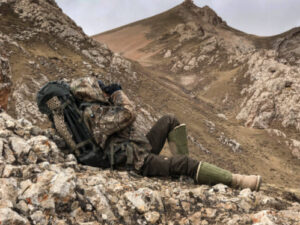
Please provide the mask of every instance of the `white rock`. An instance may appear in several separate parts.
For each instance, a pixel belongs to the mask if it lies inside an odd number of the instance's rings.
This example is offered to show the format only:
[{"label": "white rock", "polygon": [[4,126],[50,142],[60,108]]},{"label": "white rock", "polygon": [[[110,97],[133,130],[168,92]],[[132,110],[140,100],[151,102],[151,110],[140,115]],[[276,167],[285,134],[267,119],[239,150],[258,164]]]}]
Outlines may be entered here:
[{"label": "white rock", "polygon": [[23,214],[26,214],[29,210],[27,203],[23,200],[21,200],[21,202],[20,200],[16,206]]},{"label": "white rock", "polygon": [[171,50],[167,50],[167,51],[164,56],[164,58],[168,58],[171,57],[172,53],[172,51]]},{"label": "white rock", "polygon": [[6,128],[9,129],[14,129],[16,125],[14,121],[10,120],[7,120],[5,124]]},{"label": "white rock", "polygon": [[240,197],[249,198],[253,198],[253,194],[251,190],[248,188],[241,190],[239,194]]},{"label": "white rock", "polygon": [[221,114],[217,114],[218,117],[225,120],[228,120],[226,116],[227,115]]},{"label": "white rock", "polygon": [[15,177],[22,177],[23,166],[15,166],[8,164],[4,167],[2,174],[3,179],[4,178]]},{"label": "white rock", "polygon": [[228,186],[223,184],[217,184],[213,186],[213,188],[214,190],[219,192],[220,193],[226,193],[228,188]]},{"label": "white rock", "polygon": [[31,164],[35,164],[36,163],[38,158],[35,152],[34,151],[30,151],[26,159],[27,163]]},{"label": "white rock", "polygon": [[101,218],[102,220],[102,216],[100,215],[104,214],[108,217],[110,221],[115,220],[116,220],[116,218],[109,204],[108,200],[104,194],[102,192],[103,186],[99,185],[96,186],[89,187],[87,187],[83,190],[85,190],[85,196],[88,200],[93,206],[97,212],[97,217]]},{"label": "white rock", "polygon": [[19,137],[12,137],[9,139],[12,149],[18,158],[19,157],[20,157],[22,153],[25,154],[27,154],[28,153],[30,149],[30,145],[28,145],[26,141],[23,139]]},{"label": "white rock", "polygon": [[154,224],[159,220],[160,216],[161,215],[157,212],[155,211],[153,212],[148,212],[144,214],[144,215],[146,219],[150,224]]},{"label": "white rock", "polygon": [[28,225],[30,224],[28,220],[27,219],[22,217],[17,213],[12,210],[13,209],[7,208],[0,208],[0,212],[1,224],[5,225],[5,224],[9,225],[8,224]]},{"label": "white rock", "polygon": [[14,157],[13,151],[9,148],[4,148],[4,157],[6,162],[10,164],[14,163],[16,160],[15,155]]},{"label": "white rock", "polygon": [[160,196],[159,193],[148,188],[141,188],[134,192],[127,192],[125,193],[125,197],[132,203],[139,212],[145,212],[149,211],[150,207],[155,205],[156,206],[158,210],[162,211],[164,209],[162,201]]},{"label": "white rock", "polygon": [[32,221],[36,224],[47,224],[47,220],[43,212],[39,210],[39,211],[34,212],[30,217],[31,217]]},{"label": "white rock", "polygon": [[14,206],[12,202],[8,200],[4,199],[0,199],[0,208],[13,208]]},{"label": "white rock", "polygon": [[57,174],[53,176],[51,180],[49,192],[54,196],[64,201],[69,201],[75,198],[76,197],[74,189],[75,189],[75,173],[73,169],[69,168],[62,170]]},{"label": "white rock", "polygon": [[[31,184],[28,188],[25,188],[24,192],[18,197],[20,200],[24,200],[29,203],[29,206],[41,206],[47,209],[54,209],[55,205],[54,198],[49,197],[49,185],[51,181],[52,178],[56,175],[55,172],[50,171],[46,171],[38,175],[36,183]],[[58,199],[56,200],[60,200],[62,199]]]},{"label": "white rock", "polygon": [[274,225],[276,224],[274,220],[275,220],[274,215],[273,217],[271,211],[267,210],[265,210],[260,212],[259,212],[253,215],[252,218],[252,220],[255,222],[252,224],[259,225]]}]

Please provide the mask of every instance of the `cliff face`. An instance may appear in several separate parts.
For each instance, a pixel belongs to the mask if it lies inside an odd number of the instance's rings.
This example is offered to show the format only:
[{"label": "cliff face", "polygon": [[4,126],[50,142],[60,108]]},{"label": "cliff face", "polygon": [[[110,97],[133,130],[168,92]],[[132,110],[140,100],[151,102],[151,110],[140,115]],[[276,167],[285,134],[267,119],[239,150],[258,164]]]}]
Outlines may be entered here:
[{"label": "cliff face", "polygon": [[[111,48],[140,61],[128,60],[110,50],[105,44],[99,43],[85,35],[79,27],[61,11],[53,0],[1,0],[0,5],[0,106],[6,110],[0,114],[0,224],[195,224],[296,224],[300,222],[300,207],[297,192],[300,182],[295,175],[300,173],[299,161],[295,157],[299,152],[300,145],[295,132],[281,129],[280,124],[276,127],[268,118],[281,118],[282,125],[297,127],[296,107],[297,97],[298,49],[291,47],[298,44],[298,34],[292,31],[286,36],[282,35],[268,40],[245,36],[231,28],[208,7],[198,8],[189,0],[171,12],[124,29],[115,30],[120,36],[111,33],[110,39],[120,44]],[[177,180],[140,177],[134,174],[100,169],[79,165],[64,143],[47,124],[47,119],[39,113],[35,101],[36,92],[48,81],[62,79],[67,81],[84,75],[94,76],[107,82],[118,82],[137,105],[138,121],[146,132],[158,117],[166,113],[173,113],[189,126],[189,144],[191,156],[199,160],[206,160],[236,172],[261,174],[266,182],[259,193],[248,190],[233,190],[221,184],[213,187],[195,185],[192,180],[182,177]],[[234,120],[236,115],[255,128],[262,124],[270,129],[261,131],[247,128]],[[286,103],[287,107],[282,107],[278,102]],[[169,154],[166,148],[162,154]],[[266,49],[257,49],[263,45]],[[231,32],[238,34],[233,37]]]}]

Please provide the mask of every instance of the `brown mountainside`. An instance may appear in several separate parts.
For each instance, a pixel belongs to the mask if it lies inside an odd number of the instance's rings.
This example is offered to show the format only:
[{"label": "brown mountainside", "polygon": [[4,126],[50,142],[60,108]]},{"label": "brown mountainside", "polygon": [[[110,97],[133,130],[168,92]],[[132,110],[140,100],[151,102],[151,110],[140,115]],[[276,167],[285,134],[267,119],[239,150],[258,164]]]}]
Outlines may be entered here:
[{"label": "brown mountainside", "polygon": [[95,40],[106,44],[114,51],[136,63],[136,68],[144,74],[145,81],[137,91],[138,95],[147,103],[152,105],[156,110],[162,113],[174,113],[188,125],[192,140],[201,145],[191,147],[193,156],[199,159],[204,159],[233,170],[238,171],[241,167],[244,172],[262,174],[268,182],[284,185],[288,184],[295,188],[299,186],[300,153],[299,148],[299,101],[300,29],[296,28],[285,33],[271,37],[260,37],[247,34],[230,27],[212,10],[208,7],[199,8],[190,1],[186,1],[180,5],[161,14],[97,35],[93,36]]}]

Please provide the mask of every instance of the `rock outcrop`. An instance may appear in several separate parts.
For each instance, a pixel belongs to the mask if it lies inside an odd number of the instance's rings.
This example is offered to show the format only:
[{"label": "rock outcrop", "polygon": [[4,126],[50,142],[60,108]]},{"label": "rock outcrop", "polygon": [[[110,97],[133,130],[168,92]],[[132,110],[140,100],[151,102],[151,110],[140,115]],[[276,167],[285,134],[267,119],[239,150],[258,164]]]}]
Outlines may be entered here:
[{"label": "rock outcrop", "polygon": [[11,80],[10,67],[7,59],[5,58],[0,57],[0,110],[2,109],[6,109],[7,107],[8,95],[10,92],[11,84],[12,86]]},{"label": "rock outcrop", "polygon": [[300,222],[300,202],[291,202],[285,195],[273,197],[264,192],[252,192],[248,189],[242,190],[234,190],[224,185],[219,184],[212,187],[204,185],[194,185],[192,180],[183,177],[179,180],[147,178],[126,172],[106,170],[81,165],[76,162],[76,158],[65,150],[60,150],[57,146],[61,141],[52,130],[43,130],[34,126],[27,120],[14,120],[5,113],[0,113],[0,219],[1,224],[94,224],[232,224],[296,224]]},{"label": "rock outcrop", "polygon": [[[107,81],[123,79],[118,75],[132,77],[131,63],[120,56],[113,53],[103,44],[97,42],[90,38],[67,16],[62,11],[53,0],[46,1],[46,0],[37,1],[25,0],[11,0],[0,2],[0,44],[1,48],[0,53],[0,79],[1,85],[0,89],[1,95],[0,103],[3,108],[7,107],[9,112],[19,118],[26,118],[35,123],[40,123],[44,121],[44,117],[39,112],[35,103],[35,93],[47,82],[51,80],[66,79],[86,75],[96,76]],[[103,76],[103,72],[111,74],[110,76]]]}]

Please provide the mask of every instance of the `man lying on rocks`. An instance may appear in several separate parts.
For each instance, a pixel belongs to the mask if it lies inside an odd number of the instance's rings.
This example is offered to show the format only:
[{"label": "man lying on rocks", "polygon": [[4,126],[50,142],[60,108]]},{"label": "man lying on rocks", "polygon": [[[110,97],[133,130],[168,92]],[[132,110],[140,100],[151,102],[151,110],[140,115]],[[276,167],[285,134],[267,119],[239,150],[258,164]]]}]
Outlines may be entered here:
[{"label": "man lying on rocks", "polygon": [[[70,92],[75,98],[78,106],[82,112],[82,119],[88,133],[92,134],[93,141],[98,147],[97,151],[89,149],[89,151],[79,152],[76,155],[79,162],[89,165],[105,168],[109,167],[119,170],[129,169],[143,176],[172,177],[177,177],[181,175],[189,176],[194,179],[196,183],[212,185],[220,183],[236,188],[249,188],[253,191],[258,191],[261,183],[261,177],[254,175],[247,175],[233,174],[228,171],[206,162],[200,162],[188,156],[187,137],[185,125],[180,123],[174,116],[166,115],[159,119],[145,136],[141,130],[137,125],[135,121],[136,116],[134,104],[128,98],[122,90],[121,86],[117,84],[113,84],[106,86],[100,81],[92,77],[85,77],[73,81],[70,85],[66,85]],[[68,119],[63,111],[69,103],[69,101],[64,102],[56,97],[47,98],[47,105],[51,111],[49,118],[53,121],[58,132],[65,140],[72,149],[77,150],[88,142],[83,142],[79,144],[73,141],[74,134],[69,134],[70,129],[66,129],[65,124]],[[173,156],[169,157],[159,155],[167,139]],[[40,90],[45,91],[45,87]]]}]

